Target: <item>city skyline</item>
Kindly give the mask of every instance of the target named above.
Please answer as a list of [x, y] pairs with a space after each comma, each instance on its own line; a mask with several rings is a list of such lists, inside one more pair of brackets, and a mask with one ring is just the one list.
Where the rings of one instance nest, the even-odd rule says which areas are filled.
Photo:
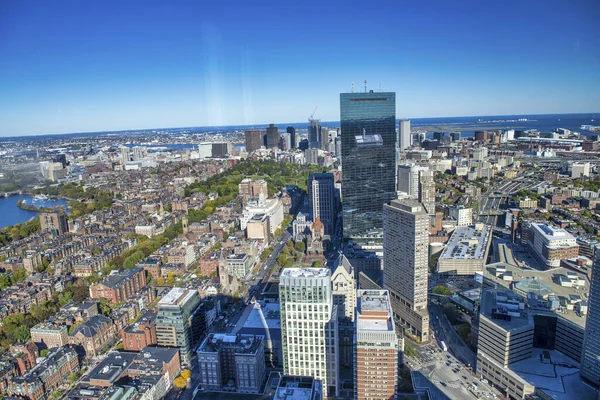
[[[551, 0], [540, 7], [537, 2], [443, 4], [390, 6], [382, 8], [333, 4], [252, 6], [244, 4], [202, 6], [180, 1], [175, 7], [131, 2], [121, 6], [116, 14], [111, 2], [95, 5], [68, 2], [31, 8], [16, 4], [1, 6], [0, 81], [4, 90], [0, 96], [0, 136], [127, 130], [164, 127], [242, 125], [307, 120], [317, 105], [315, 119], [338, 120], [337, 94], [350, 91], [352, 81], [361, 92], [366, 78], [369, 89], [398, 92], [397, 115], [403, 118], [484, 115], [536, 114], [594, 112], [600, 102], [600, 84], [596, 73], [600, 64], [598, 44], [592, 40], [600, 34], [592, 16], [599, 7], [592, 1], [563, 2]], [[560, 18], [562, 29], [558, 30], [546, 22]], [[267, 26], [271, 29], [246, 29], [248, 19], [256, 26]], [[316, 10], [320, 16], [307, 25], [305, 20]]]

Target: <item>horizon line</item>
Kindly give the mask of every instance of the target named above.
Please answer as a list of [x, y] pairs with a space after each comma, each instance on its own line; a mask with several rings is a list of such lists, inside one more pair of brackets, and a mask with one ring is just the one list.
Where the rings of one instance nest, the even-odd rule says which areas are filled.
[[[131, 132], [153, 130], [183, 129], [198, 128], [226, 128], [263, 126], [267, 126], [271, 124], [278, 125], [285, 125], [300, 124], [305, 122], [270, 122], [266, 123], [248, 124], [224, 125], [199, 125], [172, 127], [159, 127], [145, 128], [125, 129], [92, 131], [88, 131], [53, 133], [43, 133], [12, 136], [0, 136], [0, 139], [12, 139], [36, 137], [48, 135], [54, 135], [59, 136], [63, 135], [92, 134], [106, 134], [124, 132]], [[600, 112], [576, 112], [554, 113], [537, 113], [529, 114], [525, 113], [517, 114], [474, 115], [451, 116], [429, 117], [419, 117], [409, 118], [396, 116], [396, 121], [404, 120], [427, 119], [462, 118], [488, 117], [537, 116], [564, 115], [600, 114]], [[324, 123], [331, 122], [341, 122], [338, 120], [329, 120], [331, 121], [318, 120]]]

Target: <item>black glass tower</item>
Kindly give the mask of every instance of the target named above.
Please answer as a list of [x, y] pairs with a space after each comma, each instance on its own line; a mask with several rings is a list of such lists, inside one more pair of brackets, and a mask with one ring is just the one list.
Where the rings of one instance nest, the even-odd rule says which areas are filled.
[[396, 162], [395, 101], [395, 92], [370, 92], [366, 93], [340, 93], [342, 173], [343, 234], [345, 238], [359, 238], [370, 232], [382, 230], [383, 205], [396, 198], [396, 190], [395, 186], [396, 176], [395, 166]]
[[290, 135], [291, 149], [295, 149], [296, 147], [296, 132], [294, 127], [292, 126], [288, 126], [287, 129], [287, 133]]

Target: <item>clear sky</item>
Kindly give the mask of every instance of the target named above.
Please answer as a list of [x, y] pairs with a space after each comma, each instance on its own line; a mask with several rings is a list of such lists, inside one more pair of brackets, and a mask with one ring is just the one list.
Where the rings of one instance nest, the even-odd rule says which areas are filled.
[[305, 121], [317, 105], [315, 116], [323, 120], [339, 120], [339, 92], [349, 91], [353, 81], [360, 91], [366, 78], [370, 89], [397, 92], [397, 117], [419, 117], [582, 112], [600, 112], [600, 0], [480, 0], [472, 1], [446, 0], [340, 1], [185, 1], [77, 1], [0, 1], [0, 136], [147, 128], [296, 122]]

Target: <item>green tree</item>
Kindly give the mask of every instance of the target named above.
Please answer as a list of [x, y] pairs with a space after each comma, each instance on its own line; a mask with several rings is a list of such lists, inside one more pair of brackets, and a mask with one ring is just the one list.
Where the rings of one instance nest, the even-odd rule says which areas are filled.
[[284, 254], [280, 254], [277, 259], [278, 263], [283, 266], [287, 261], [287, 256]]
[[47, 349], [42, 349], [39, 354], [40, 354], [40, 357], [47, 357], [48, 355], [49, 350]]
[[302, 241], [298, 241], [300, 242], [296, 242], [295, 246], [294, 246], [297, 251], [303, 253], [305, 253], [306, 249], [306, 246], [304, 242]]
[[5, 274], [0, 274], [0, 290], [2, 290], [10, 286], [11, 286], [12, 283], [10, 277]]
[[452, 293], [448, 287], [444, 285], [438, 285], [433, 289], [433, 293], [440, 295], [449, 296], [452, 294]]
[[312, 267], [317, 268], [323, 267], [322, 266], [323, 264], [321, 260], [317, 260], [312, 263]]

